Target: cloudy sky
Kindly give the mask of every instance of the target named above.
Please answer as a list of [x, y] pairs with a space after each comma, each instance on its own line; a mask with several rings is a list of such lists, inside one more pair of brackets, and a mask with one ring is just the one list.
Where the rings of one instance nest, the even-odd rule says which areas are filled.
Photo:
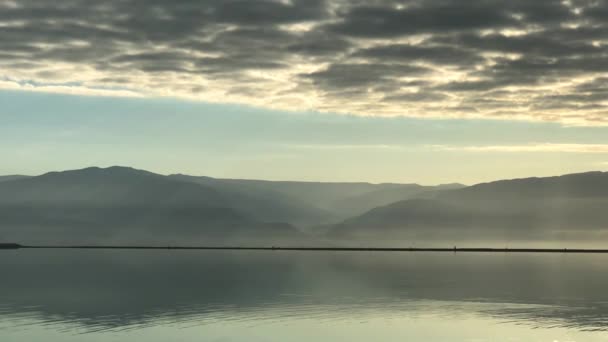
[[33, 0], [0, 0], [0, 156], [0, 174], [17, 173], [36, 174], [47, 170], [99, 165], [130, 165], [164, 173], [183, 172], [215, 176], [276, 179], [387, 181], [433, 183], [458, 181], [466, 183], [530, 175], [547, 175], [608, 168], [608, 1], [598, 0], [421, 0], [401, 1], [367, 0], [181, 0], [45, 1]]

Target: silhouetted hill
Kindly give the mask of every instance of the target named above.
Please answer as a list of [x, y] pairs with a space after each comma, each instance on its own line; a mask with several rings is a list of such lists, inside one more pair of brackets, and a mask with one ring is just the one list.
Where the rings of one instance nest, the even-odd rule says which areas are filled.
[[43, 204], [62, 205], [66, 204], [91, 207], [103, 206], [160, 206], [181, 205], [191, 202], [195, 202], [199, 205], [226, 206], [225, 199], [213, 189], [202, 186], [193, 186], [188, 183], [169, 180], [164, 176], [145, 171], [122, 167], [99, 168], [93, 167], [87, 169], [59, 172], [52, 172], [36, 177], [22, 179], [2, 184], [0, 190], [0, 203], [27, 204]]
[[7, 175], [5, 176], [0, 176], [0, 182], [9, 181], [10, 181], [21, 179], [26, 178], [29, 176], [17, 175]]
[[48, 173], [40, 176], [0, 183], [0, 237], [10, 241], [26, 242], [31, 241], [90, 241], [113, 240], [134, 242], [175, 241], [190, 241], [206, 239], [251, 238], [280, 238], [297, 235], [297, 231], [288, 224], [264, 223], [234, 209], [228, 199], [213, 188], [173, 179], [145, 171], [122, 167], [99, 168], [93, 167], [80, 170]]
[[538, 178], [538, 177], [508, 180], [503, 180], [492, 182], [479, 184], [455, 191], [448, 191], [442, 194], [443, 199], [456, 198], [464, 200], [522, 199], [571, 198], [583, 198], [604, 197], [608, 196], [608, 172], [595, 172], [591, 172], [571, 174], [559, 176]]
[[187, 180], [213, 187], [219, 191], [232, 194], [234, 202], [249, 198], [256, 198], [260, 207], [257, 214], [270, 212], [274, 215], [284, 215], [276, 219], [296, 224], [313, 225], [335, 222], [363, 213], [373, 208], [397, 201], [421, 196], [430, 197], [438, 190], [458, 188], [464, 186], [459, 184], [451, 184], [436, 186], [422, 186], [415, 184], [396, 184], [392, 183], [374, 184], [370, 183], [324, 182], [272, 181], [236, 179], [218, 179], [207, 177], [195, 177], [180, 175], [173, 175], [182, 180]]
[[329, 238], [342, 240], [356, 238], [368, 240], [383, 239], [393, 242], [397, 239], [412, 241], [429, 238], [438, 239], [499, 239], [576, 239], [585, 237], [608, 238], [608, 173], [592, 172], [552, 177], [505, 180], [464, 187], [459, 184], [424, 186], [413, 184], [336, 183], [223, 179], [178, 175], [166, 176], [125, 167], [92, 168], [50, 173], [35, 177], [4, 176], [0, 182], [0, 240], [22, 242], [118, 242], [194, 244], [224, 242], [255, 241], [265, 245], [283, 241], [300, 241], [303, 235], [293, 225], [305, 228], [317, 227], [316, 235], [326, 232]]
[[115, 240], [121, 242], [188, 241], [206, 239], [262, 239], [266, 245], [278, 238], [292, 238], [300, 234], [293, 224], [305, 229], [323, 224], [331, 224], [381, 205], [395, 201], [419, 196], [433, 197], [440, 187], [426, 187], [414, 184], [328, 183], [306, 182], [284, 182], [230, 179], [219, 179], [181, 175], [166, 176], [126, 167], [113, 167], [105, 168], [91, 167], [86, 169], [47, 173], [36, 177], [5, 176], [0, 184], [0, 239], [20, 241], [51, 241], [70, 242]]
[[460, 189], [441, 191], [431, 198], [400, 201], [373, 209], [362, 215], [352, 218], [332, 227], [329, 231], [329, 236], [341, 238], [387, 239], [399, 237], [415, 241], [429, 238], [462, 239], [571, 239], [605, 236], [608, 230], [608, 173], [590, 172], [553, 177], [507, 180], [480, 184]]
[[380, 185], [380, 189], [371, 191], [358, 195], [349, 197], [335, 202], [332, 206], [334, 209], [346, 216], [351, 217], [365, 212], [376, 207], [387, 205], [395, 202], [417, 198], [434, 198], [440, 191], [455, 189], [464, 187], [464, 185], [458, 184], [451, 184], [435, 186], [423, 186], [416, 184], [397, 184], [399, 185], [385, 186]]
[[244, 181], [240, 182], [231, 180], [217, 179], [209, 177], [198, 177], [183, 175], [170, 175], [169, 177], [173, 179], [200, 184], [213, 189], [221, 193], [231, 204], [235, 208], [244, 213], [263, 221], [271, 221], [288, 222], [292, 224], [303, 226], [329, 222], [335, 219], [335, 215], [328, 211], [318, 207], [313, 203], [306, 202], [298, 198], [269, 187], [257, 186], [257, 181]]

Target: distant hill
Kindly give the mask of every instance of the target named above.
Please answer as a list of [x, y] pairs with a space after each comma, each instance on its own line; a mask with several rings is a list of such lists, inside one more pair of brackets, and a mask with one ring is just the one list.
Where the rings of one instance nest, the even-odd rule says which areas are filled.
[[123, 167], [102, 168], [92, 167], [87, 169], [59, 172], [52, 172], [36, 177], [20, 179], [2, 184], [0, 190], [0, 203], [47, 204], [55, 205], [106, 206], [113, 206], [119, 204], [115, 201], [120, 200], [120, 205], [141, 206], [164, 206], [181, 204], [195, 199], [200, 204], [209, 204], [221, 206], [225, 200], [215, 190], [201, 186], [193, 186], [189, 183], [173, 181], [164, 176], [141, 170]]
[[373, 209], [364, 214], [347, 220], [330, 228], [329, 235], [335, 238], [389, 239], [399, 237], [413, 241], [430, 238], [463, 239], [531, 239], [538, 238], [573, 239], [596, 236], [608, 237], [608, 173], [598, 172], [591, 172], [553, 177], [506, 180], [475, 185], [469, 187], [438, 192], [432, 198], [420, 198], [400, 201]]
[[180, 175], [166, 176], [126, 167], [92, 168], [50, 173], [35, 177], [9, 176], [0, 178], [0, 241], [27, 243], [70, 243], [225, 244], [305, 244], [320, 238], [335, 242], [357, 240], [369, 243], [382, 240], [393, 243], [433, 239], [473, 241], [485, 239], [495, 241], [561, 239], [608, 239], [608, 173], [592, 172], [552, 177], [505, 180], [468, 186], [457, 184], [430, 186], [407, 184], [336, 183], [226, 179]]
[[124, 241], [149, 243], [161, 241], [168, 242], [174, 241], [189, 242], [195, 241], [257, 238], [266, 239], [298, 236], [298, 231], [288, 224], [262, 222], [233, 208], [228, 198], [214, 189], [201, 185], [177, 180], [145, 171], [122, 167], [98, 168], [94, 167], [80, 170], [48, 173], [41, 176], [14, 180], [0, 183], [0, 238], [7, 241], [70, 242]]
[[404, 184], [384, 183], [380, 184], [362, 183], [275, 181], [232, 179], [218, 179], [207, 177], [196, 177], [180, 175], [172, 175], [181, 180], [191, 181], [208, 186], [232, 195], [236, 203], [247, 198], [258, 198], [260, 207], [257, 214], [269, 212], [278, 215], [277, 220], [284, 220], [293, 224], [312, 225], [335, 222], [363, 213], [373, 208], [401, 200], [415, 198], [419, 196], [430, 197], [437, 191], [465, 187], [460, 184], [451, 184], [436, 186], [423, 186], [415, 184]]
[[0, 182], [9, 181], [10, 181], [21, 179], [26, 178], [29, 176], [17, 175], [8, 175], [6, 176], [0, 176]]
[[165, 176], [142, 170], [116, 166], [107, 168], [92, 167], [79, 170], [47, 173], [37, 177], [7, 176], [0, 178], [0, 240], [26, 242], [30, 241], [49, 242], [96, 242], [100, 241], [139, 242], [172, 241], [176, 242], [258, 240], [267, 245], [274, 241], [302, 241], [301, 229], [336, 223], [380, 205], [417, 196], [432, 197], [442, 189], [460, 187], [456, 185], [432, 187], [408, 184], [331, 183], [221, 179], [183, 175]]
[[459, 189], [466, 186], [459, 184], [451, 184], [435, 186], [423, 186], [415, 184], [405, 184], [383, 185], [381, 184], [377, 190], [370, 191], [357, 195], [348, 197], [334, 202], [331, 206], [339, 212], [348, 217], [364, 213], [373, 208], [386, 205], [400, 201], [417, 198], [434, 198], [439, 193], [445, 190]]
[[536, 177], [498, 181], [479, 184], [455, 191], [449, 191], [442, 194], [442, 198], [449, 199], [483, 200], [494, 199], [506, 200], [507, 199], [536, 199], [559, 198], [590, 198], [597, 197], [599, 198], [608, 196], [608, 172], [594, 171], [596, 172], [589, 172], [550, 177]]
[[329, 222], [336, 220], [336, 216], [331, 212], [320, 207], [316, 206], [314, 202], [307, 202], [295, 196], [291, 195], [270, 187], [258, 186], [258, 181], [238, 181], [210, 178], [212, 177], [198, 177], [183, 175], [170, 175], [171, 179], [199, 184], [217, 191], [223, 195], [225, 199], [229, 201], [232, 207], [259, 220], [268, 221], [288, 222], [295, 225], [302, 226], [313, 225], [325, 222]]

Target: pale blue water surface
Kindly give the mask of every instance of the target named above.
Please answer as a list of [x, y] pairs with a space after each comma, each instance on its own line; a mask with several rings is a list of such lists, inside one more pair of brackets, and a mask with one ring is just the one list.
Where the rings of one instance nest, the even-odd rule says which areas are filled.
[[547, 341], [608, 341], [608, 255], [357, 252], [235, 251], [46, 250], [0, 251], [0, 342], [119, 341]]

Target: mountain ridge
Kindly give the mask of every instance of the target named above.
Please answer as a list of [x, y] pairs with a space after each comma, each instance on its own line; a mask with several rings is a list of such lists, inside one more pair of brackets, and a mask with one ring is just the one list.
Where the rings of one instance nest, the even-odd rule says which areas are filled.
[[370, 240], [382, 238], [394, 241], [404, 234], [417, 239], [428, 236], [474, 238], [486, 235], [501, 239], [587, 234], [608, 232], [608, 172], [595, 171], [547, 177], [528, 177], [481, 183], [464, 187], [457, 183], [434, 186], [391, 183], [305, 182], [226, 179], [178, 174], [164, 175], [128, 167], [112, 166], [107, 168], [91, 167], [75, 170], [55, 171], [32, 177], [6, 177], [0, 183], [0, 240], [12, 237], [33, 238], [65, 237], [74, 240], [74, 236], [91, 239], [137, 237], [191, 241], [210, 238], [214, 241], [242, 238], [270, 241], [277, 237], [286, 238], [281, 241], [307, 241], [311, 237], [340, 241], [356, 237]]
[[40, 176], [14, 180], [0, 183], [0, 237], [17, 239], [25, 242], [33, 240], [82, 242], [118, 239], [134, 241], [147, 241], [171, 239], [189, 240], [194, 239], [218, 239], [263, 236], [298, 235], [297, 229], [286, 223], [263, 222], [232, 208], [224, 196], [214, 189], [202, 185], [184, 182], [142, 170], [120, 167], [100, 168], [93, 167], [84, 169], [45, 173]]
[[608, 173], [596, 171], [548, 177], [532, 177], [483, 183], [459, 189], [447, 190], [438, 193], [432, 198], [418, 198], [395, 202], [388, 205], [375, 208], [363, 214], [346, 220], [329, 228], [329, 235], [342, 238], [357, 236], [367, 238], [386, 236], [407, 235], [409, 239], [433, 235], [451, 236], [455, 238], [472, 234], [476, 237], [487, 235], [505, 239], [553, 237], [573, 237], [587, 235], [597, 235], [608, 231], [608, 214], [605, 209], [608, 205]]

